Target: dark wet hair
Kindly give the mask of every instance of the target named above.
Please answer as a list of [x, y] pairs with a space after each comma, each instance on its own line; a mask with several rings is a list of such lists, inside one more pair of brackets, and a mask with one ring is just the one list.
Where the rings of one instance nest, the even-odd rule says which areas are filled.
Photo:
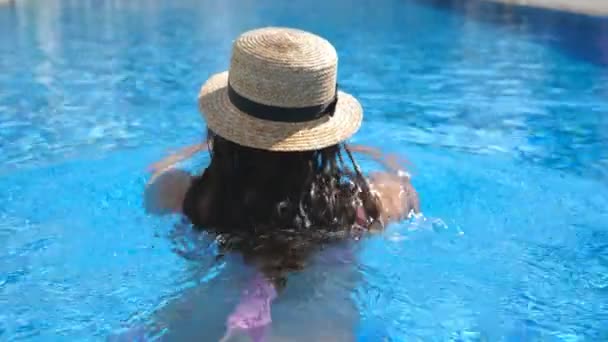
[[[342, 144], [330, 146], [319, 150], [299, 152], [276, 152], [254, 149], [236, 144], [210, 132], [208, 138], [211, 163], [200, 176], [195, 177], [185, 197], [183, 208], [185, 214], [195, 226], [218, 234], [225, 248], [242, 252], [246, 259], [262, 268], [266, 274], [283, 274], [287, 270], [300, 269], [311, 251], [325, 243], [353, 236], [364, 230], [379, 217], [379, 201], [373, 194], [346, 146]], [[357, 210], [363, 210], [368, 221], [362, 226], [357, 218]]]

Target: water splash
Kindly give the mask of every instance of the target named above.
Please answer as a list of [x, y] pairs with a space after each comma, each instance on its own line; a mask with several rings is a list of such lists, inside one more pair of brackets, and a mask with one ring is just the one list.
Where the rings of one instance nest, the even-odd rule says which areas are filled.
[[403, 223], [387, 230], [388, 235], [388, 240], [395, 242], [407, 240], [428, 235], [429, 233], [434, 234], [444, 234], [453, 232], [457, 236], [461, 236], [465, 234], [456, 224], [452, 227], [445, 223], [443, 219], [436, 217], [428, 217], [423, 213], [416, 213], [412, 212], [408, 215], [408, 219]]

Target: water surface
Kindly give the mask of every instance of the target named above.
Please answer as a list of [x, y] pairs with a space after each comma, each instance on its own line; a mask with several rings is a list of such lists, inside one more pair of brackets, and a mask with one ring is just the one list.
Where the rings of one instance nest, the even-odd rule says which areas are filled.
[[[426, 220], [391, 226], [386, 233], [354, 244], [355, 262], [339, 262], [320, 254], [308, 271], [291, 277], [287, 291], [274, 307], [274, 340], [333, 340], [571, 341], [608, 339], [608, 134], [608, 67], [599, 52], [606, 35], [606, 20], [543, 14], [499, 6], [481, 7], [476, 1], [371, 1], [315, 0], [300, 2], [230, 0], [224, 1], [108, 1], [24, 0], [0, 9], [0, 196], [0, 340], [102, 340], [126, 327], [144, 326], [147, 333], [163, 335], [168, 340], [221, 337], [225, 316], [232, 308], [248, 272], [236, 257], [215, 263], [213, 245], [179, 230], [174, 242], [176, 218], [147, 217], [142, 211], [141, 192], [147, 178], [145, 167], [170, 149], [202, 139], [204, 126], [195, 104], [199, 87], [210, 74], [227, 69], [231, 42], [241, 31], [268, 25], [285, 25], [310, 30], [329, 38], [338, 48], [340, 85], [359, 98], [365, 109], [364, 127], [352, 140], [403, 154], [414, 164], [414, 183], [420, 192]], [[181, 256], [174, 249], [190, 251], [192, 261]], [[581, 29], [563, 32], [564, 21]], [[197, 169], [206, 157], [185, 166]]]

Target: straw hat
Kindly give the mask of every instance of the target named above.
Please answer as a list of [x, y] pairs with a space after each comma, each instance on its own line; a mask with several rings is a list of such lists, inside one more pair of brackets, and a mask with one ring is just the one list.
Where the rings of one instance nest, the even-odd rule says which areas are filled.
[[271, 151], [302, 151], [320, 149], [344, 141], [357, 131], [362, 121], [362, 107], [353, 96], [337, 90], [337, 54], [335, 48], [326, 40], [311, 33], [295, 29], [270, 27], [243, 33], [234, 43], [229, 71], [214, 75], [203, 85], [199, 95], [199, 107], [211, 130], [226, 139], [244, 146]]

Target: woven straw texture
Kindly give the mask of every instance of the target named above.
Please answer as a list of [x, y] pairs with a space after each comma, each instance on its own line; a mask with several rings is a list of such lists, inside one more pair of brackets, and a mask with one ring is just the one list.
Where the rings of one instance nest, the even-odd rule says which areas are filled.
[[346, 140], [359, 129], [362, 119], [362, 108], [356, 99], [350, 95], [339, 91], [335, 114], [310, 121], [299, 123], [262, 120], [242, 112], [230, 102], [227, 89], [229, 83], [238, 94], [251, 100], [266, 105], [293, 108], [307, 107], [329, 102], [335, 97], [337, 72], [337, 54], [333, 46], [323, 38], [307, 32], [288, 28], [263, 28], [244, 33], [234, 43], [229, 72], [222, 72], [211, 77], [203, 86], [199, 95], [199, 107], [205, 118], [210, 129], [224, 138], [244, 146], [273, 151], [300, 151], [320, 149]]

